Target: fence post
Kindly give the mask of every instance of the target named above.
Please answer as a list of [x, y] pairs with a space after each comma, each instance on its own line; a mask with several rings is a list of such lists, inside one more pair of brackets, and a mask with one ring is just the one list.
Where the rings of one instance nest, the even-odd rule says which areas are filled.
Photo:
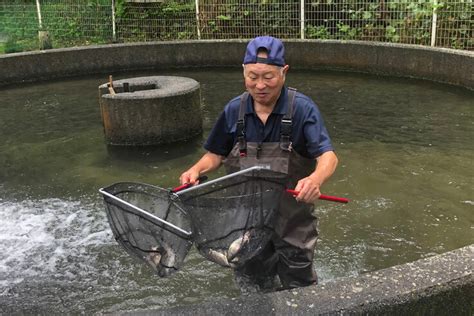
[[300, 37], [301, 39], [305, 39], [305, 0], [300, 0]]
[[199, 9], [199, 0], [195, 0], [196, 12], [196, 19], [197, 31], [197, 35], [199, 40], [201, 39], [200, 26]]
[[431, 45], [433, 48], [436, 44], [436, 40], [437, 24], [437, 0], [433, 0], [433, 9], [432, 24], [431, 41]]
[[44, 30], [43, 29], [42, 18], [40, 5], [40, 1], [36, 0], [36, 5], [38, 20], [38, 36], [39, 48], [40, 50], [51, 49], [52, 47], [52, 41], [48, 31]]
[[116, 42], [116, 30], [115, 13], [115, 0], [113, 0], [111, 1], [112, 25], [112, 38], [113, 42]]
[[39, 28], [41, 31], [42, 27], [42, 18], [41, 13], [40, 4], [39, 0], [36, 0], [37, 16], [38, 16]]

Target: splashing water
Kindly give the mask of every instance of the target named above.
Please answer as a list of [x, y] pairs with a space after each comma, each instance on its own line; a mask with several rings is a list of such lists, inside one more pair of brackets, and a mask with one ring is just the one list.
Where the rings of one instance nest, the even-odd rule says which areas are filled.
[[[17, 202], [0, 200], [0, 215], [3, 224], [0, 228], [0, 253], [0, 313], [8, 314], [17, 311], [28, 313], [73, 312], [87, 313], [103, 311], [111, 312], [126, 309], [167, 306], [200, 300], [210, 295], [231, 297], [239, 292], [233, 289], [230, 271], [221, 271], [211, 263], [206, 261], [193, 251], [188, 255], [186, 266], [175, 276], [165, 279], [158, 278], [151, 269], [131, 258], [114, 240], [103, 207], [102, 201], [89, 202], [87, 198], [82, 201], [55, 199], [28, 200]], [[185, 286], [188, 282], [193, 282], [193, 287]]]
[[[94, 258], [94, 247], [114, 243], [104, 213], [94, 211], [95, 205], [88, 205], [81, 202], [56, 199], [44, 199], [42, 200], [28, 200], [20, 202], [0, 202], [0, 214], [3, 224], [0, 228], [0, 239], [4, 242], [0, 244], [0, 290], [4, 293], [9, 285], [19, 283], [27, 279], [44, 278], [73, 280], [79, 277], [92, 280], [97, 278], [98, 271], [91, 262]], [[75, 262], [72, 266], [69, 262]]]

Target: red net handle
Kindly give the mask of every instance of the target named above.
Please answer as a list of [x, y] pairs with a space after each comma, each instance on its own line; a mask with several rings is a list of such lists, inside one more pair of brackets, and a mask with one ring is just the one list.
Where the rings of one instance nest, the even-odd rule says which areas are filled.
[[[179, 186], [172, 189], [171, 190], [172, 193], [175, 193], [190, 187], [195, 184], [193, 183], [186, 183], [184, 184]], [[197, 180], [200, 184], [208, 179], [208, 177], [204, 175], [202, 176], [200, 176]]]
[[[324, 200], [336, 202], [343, 203], [348, 203], [349, 201], [349, 199], [340, 197], [325, 195], [320, 195], [319, 199]], [[299, 195], [299, 191], [294, 190], [290, 189], [286, 189], [286, 193], [287, 192], [295, 196]]]

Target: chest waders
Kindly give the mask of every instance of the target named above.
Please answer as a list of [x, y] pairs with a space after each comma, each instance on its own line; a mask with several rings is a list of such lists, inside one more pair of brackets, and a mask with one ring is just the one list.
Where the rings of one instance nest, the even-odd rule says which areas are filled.
[[[305, 286], [317, 283], [317, 277], [313, 267], [313, 260], [317, 237], [316, 218], [313, 214], [314, 205], [296, 201], [291, 194], [283, 194], [280, 203], [280, 208], [276, 218], [275, 233], [272, 240], [262, 252], [242, 268], [235, 270], [236, 280], [242, 292], [253, 292], [261, 290], [272, 290], [275, 285], [274, 280], [277, 274], [284, 289]], [[262, 166], [288, 175], [288, 188], [294, 188], [299, 180], [311, 174], [315, 168], [315, 160], [303, 157], [293, 150], [291, 146], [292, 119], [295, 102], [296, 89], [288, 88], [288, 110], [281, 120], [281, 133], [279, 142], [247, 142], [245, 138], [245, 111], [249, 95], [246, 91], [241, 97], [239, 115], [236, 132], [237, 142], [231, 152], [224, 161], [224, 165], [228, 173], [234, 172], [254, 166]]]

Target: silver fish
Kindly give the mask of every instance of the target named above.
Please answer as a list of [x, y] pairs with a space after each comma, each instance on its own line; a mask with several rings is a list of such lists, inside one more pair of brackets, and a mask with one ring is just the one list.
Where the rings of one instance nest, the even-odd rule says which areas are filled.
[[153, 266], [158, 267], [161, 262], [162, 255], [160, 251], [159, 252], [159, 247], [155, 246], [150, 248], [151, 252], [146, 255], [148, 256], [145, 256], [145, 260], [150, 264]]
[[238, 238], [232, 242], [228, 249], [227, 253], [227, 257], [226, 259], [231, 263], [237, 263], [239, 259], [237, 255], [240, 251], [244, 245], [248, 243], [250, 239], [250, 233], [248, 230], [246, 233]]
[[170, 267], [174, 267], [176, 262], [176, 255], [174, 251], [166, 244], [163, 243], [162, 245], [164, 250], [164, 254], [163, 254], [161, 263], [163, 266]]
[[226, 254], [222, 251], [215, 250], [211, 249], [208, 249], [206, 254], [209, 259], [218, 264], [225, 267], [231, 267], [231, 266], [228, 261], [227, 258]]
[[151, 265], [160, 277], [165, 277], [175, 272], [176, 255], [174, 251], [167, 245], [163, 243], [159, 246], [155, 246], [150, 248], [151, 251], [144, 257], [145, 261]]

